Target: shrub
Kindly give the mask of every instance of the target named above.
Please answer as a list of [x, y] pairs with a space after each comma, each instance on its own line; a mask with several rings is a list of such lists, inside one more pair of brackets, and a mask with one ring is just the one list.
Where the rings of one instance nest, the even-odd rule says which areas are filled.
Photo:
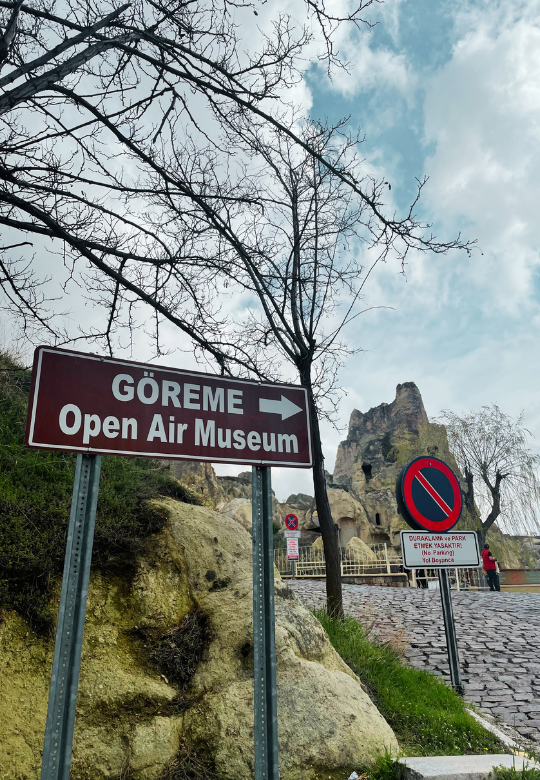
[[540, 780], [540, 769], [533, 766], [529, 766], [526, 762], [522, 769], [516, 769], [516, 767], [507, 768], [502, 766], [496, 767], [494, 769], [496, 780]]

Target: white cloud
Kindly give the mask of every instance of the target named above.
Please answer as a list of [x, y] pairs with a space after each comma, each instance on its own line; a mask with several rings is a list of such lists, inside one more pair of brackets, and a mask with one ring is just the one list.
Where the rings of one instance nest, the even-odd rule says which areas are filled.
[[[348, 362], [341, 379], [349, 394], [342, 403], [341, 421], [345, 426], [354, 407], [366, 412], [371, 406], [393, 401], [396, 383], [415, 380], [422, 392], [428, 414], [436, 415], [444, 406], [458, 411], [476, 408], [493, 400], [513, 415], [525, 408], [526, 422], [540, 442], [540, 413], [536, 412], [540, 370], [537, 358], [540, 322], [534, 286], [538, 269], [540, 181], [540, 0], [481, 0], [457, 0], [454, 16], [456, 41], [450, 60], [427, 82], [425, 101], [425, 140], [435, 146], [425, 168], [431, 179], [421, 203], [437, 221], [437, 233], [444, 239], [461, 230], [469, 238], [477, 237], [484, 254], [476, 253], [470, 261], [463, 255], [412, 258], [404, 279], [391, 264], [379, 268], [366, 289], [369, 304], [394, 307], [364, 314], [350, 331], [355, 346], [368, 350]], [[337, 46], [351, 64], [351, 75], [339, 73], [334, 82], [336, 93], [350, 99], [364, 89], [395, 89], [396, 95], [412, 101], [424, 85], [405, 54], [394, 54], [388, 49], [371, 50], [369, 33], [353, 36], [343, 28]], [[241, 36], [253, 46], [260, 37], [256, 26], [266, 29], [279, 11], [290, 11], [294, 18], [303, 18], [304, 0], [278, 0], [258, 6], [259, 17], [247, 11], [242, 19]], [[310, 471], [273, 469], [273, 482], [280, 500], [293, 492], [313, 492]], [[399, 0], [382, 5], [383, 19], [395, 43], [399, 41]], [[390, 174], [397, 162], [387, 148], [369, 153], [373, 172]], [[71, 291], [70, 298], [59, 303], [59, 307], [72, 309], [77, 320], [92, 321], [96, 313]], [[323, 424], [323, 436], [328, 471], [332, 470], [337, 445], [344, 435]], [[286, 96], [307, 111], [311, 106], [311, 93], [303, 81]], [[400, 125], [404, 114], [387, 106], [383, 117], [379, 111], [369, 119], [373, 124]], [[147, 360], [151, 349], [142, 330], [137, 333], [134, 359]], [[160, 363], [196, 367], [188, 353], [161, 358]], [[177, 329], [164, 325], [166, 342], [175, 347], [180, 341]], [[42, 265], [52, 269], [50, 256], [43, 254]], [[322, 43], [318, 38], [310, 49], [310, 54]], [[236, 474], [240, 468], [220, 467]], [[343, 114], [349, 113], [344, 100]]]
[[359, 39], [353, 40], [349, 39], [342, 48], [345, 60], [349, 63], [348, 72], [339, 75], [333, 83], [333, 89], [346, 97], [353, 97], [361, 92], [375, 88], [392, 88], [406, 96], [413, 96], [416, 84], [416, 77], [413, 71], [408, 65], [404, 54], [397, 54], [386, 48], [376, 49], [371, 49], [369, 34], [364, 34]]
[[485, 291], [486, 304], [519, 314], [521, 307], [533, 305], [534, 278], [539, 262], [540, 227], [537, 211], [540, 194], [540, 159], [538, 153], [540, 130], [540, 28], [523, 19], [508, 22], [504, 28], [495, 30], [481, 17], [476, 27], [459, 40], [447, 65], [431, 79], [426, 91], [425, 112], [425, 132], [427, 141], [436, 145], [435, 153], [427, 163], [426, 170], [431, 179], [428, 193], [430, 209], [447, 225], [462, 226], [468, 237], [477, 237], [484, 255], [476, 253], [465, 274]]
[[[342, 373], [342, 382], [349, 392], [341, 407], [341, 423], [346, 423], [354, 407], [366, 412], [371, 406], [393, 401], [396, 384], [414, 380], [421, 390], [428, 414], [434, 417], [444, 407], [460, 412], [495, 402], [513, 416], [525, 409], [525, 423], [534, 434], [533, 447], [540, 443], [540, 414], [537, 410], [540, 365], [537, 358], [540, 335], [540, 315], [535, 285], [539, 268], [540, 224], [537, 213], [540, 200], [540, 12], [540, 2], [463, 2], [455, 7], [456, 42], [450, 60], [426, 82], [420, 83], [405, 58], [389, 58], [379, 74], [371, 72], [377, 63], [369, 49], [359, 48], [355, 80], [338, 86], [347, 97], [360, 86], [362, 73], [372, 86], [393, 84], [400, 90], [425, 87], [425, 141], [435, 147], [425, 167], [431, 179], [422, 200], [425, 211], [436, 223], [438, 235], [446, 240], [460, 230], [469, 238], [478, 238], [480, 249], [469, 260], [465, 253], [411, 258], [404, 279], [391, 264], [379, 267], [367, 287], [368, 304], [394, 307], [366, 313], [356, 324], [350, 340], [367, 351], [350, 361]], [[323, 437], [330, 472], [341, 435], [325, 426]], [[379, 170], [389, 170], [393, 163], [390, 151], [382, 149], [376, 159]], [[396, 110], [395, 125], [403, 120]]]

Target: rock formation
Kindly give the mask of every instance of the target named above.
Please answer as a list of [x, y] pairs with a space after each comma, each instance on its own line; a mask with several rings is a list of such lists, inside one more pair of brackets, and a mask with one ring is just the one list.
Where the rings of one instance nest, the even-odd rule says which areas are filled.
[[216, 504], [223, 498], [223, 492], [211, 464], [195, 461], [190, 461], [177, 460], [168, 462], [171, 475], [180, 481], [190, 489], [210, 500], [211, 504]]
[[[413, 382], [397, 385], [395, 400], [389, 404], [384, 403], [364, 413], [354, 409], [350, 419], [347, 438], [339, 445], [330, 493], [340, 486], [357, 502], [362, 506], [367, 522], [367, 528], [357, 535], [369, 544], [385, 543], [397, 548], [399, 544], [399, 531], [406, 527], [398, 513], [395, 497], [395, 483], [401, 468], [414, 458], [426, 454], [441, 458], [457, 471], [456, 463], [449, 450], [444, 426], [429, 422], [419, 390]], [[334, 518], [342, 529], [343, 519], [339, 516]], [[341, 509], [334, 514], [340, 515]]]
[[[75, 780], [101, 780], [124, 777], [136, 780], [155, 780], [176, 776], [166, 769], [192, 752], [211, 767], [209, 774], [221, 780], [250, 780], [253, 775], [253, 649], [251, 536], [236, 520], [204, 507], [189, 506], [169, 499], [159, 502], [170, 518], [165, 529], [149, 539], [131, 577], [93, 573], [89, 592], [71, 777]], [[332, 648], [320, 624], [278, 579], [276, 583], [276, 629], [280, 754], [280, 775], [283, 780], [308, 780], [341, 768], [348, 773], [387, 750], [398, 751], [396, 738], [353, 673]], [[52, 638], [35, 636], [21, 618], [9, 612], [0, 623], [0, 763], [7, 778], [38, 779], [53, 648]], [[172, 654], [174, 663], [164, 663]]]
[[[400, 555], [399, 530], [407, 528], [397, 511], [395, 496], [396, 479], [402, 467], [419, 455], [431, 455], [442, 459], [461, 477], [458, 467], [449, 449], [445, 426], [429, 422], [419, 389], [412, 381], [397, 385], [395, 401], [377, 406], [364, 413], [354, 409], [351, 415], [347, 437], [339, 446], [333, 475], [327, 474], [328, 494], [334, 521], [339, 528], [340, 544], [343, 548], [355, 537], [368, 545], [385, 544]], [[251, 529], [251, 485], [249, 471], [235, 477], [215, 477], [220, 491], [214, 495], [219, 509], [242, 524], [246, 529]], [[295, 493], [280, 505], [274, 498], [274, 519], [282, 524], [286, 515], [292, 512], [298, 516], [304, 545], [312, 545], [320, 533], [314, 497]], [[503, 534], [495, 525], [489, 533], [489, 541], [504, 568], [536, 567], [538, 545], [533, 547]], [[474, 529], [475, 521], [464, 513], [457, 528]], [[195, 464], [195, 470], [203, 468], [200, 464]]]

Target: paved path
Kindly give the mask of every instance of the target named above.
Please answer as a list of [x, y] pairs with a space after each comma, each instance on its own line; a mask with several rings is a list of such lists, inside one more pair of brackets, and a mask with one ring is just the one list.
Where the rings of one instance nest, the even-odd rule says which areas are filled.
[[[506, 592], [502, 593], [452, 591], [457, 636], [466, 698], [497, 718], [513, 727], [525, 737], [540, 744], [540, 594]], [[357, 618], [382, 640], [389, 640], [393, 635], [398, 642], [401, 634], [410, 642], [406, 654], [411, 665], [418, 668], [426, 668], [449, 679], [444, 630], [439, 591], [359, 585], [344, 585], [344, 605], [347, 613]], [[296, 580], [287, 582], [307, 605], [318, 607], [325, 606], [324, 582], [312, 580]]]

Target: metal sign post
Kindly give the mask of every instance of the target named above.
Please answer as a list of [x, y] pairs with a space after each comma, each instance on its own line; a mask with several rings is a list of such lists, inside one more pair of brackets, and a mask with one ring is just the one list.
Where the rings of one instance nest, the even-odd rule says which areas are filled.
[[452, 685], [460, 695], [464, 695], [464, 690], [462, 682], [454, 618], [453, 613], [449, 577], [447, 569], [439, 568], [438, 573], [440, 587], [442, 607], [449, 663], [451, 681]]
[[275, 639], [272, 512], [271, 474], [270, 468], [254, 466], [252, 470], [252, 528], [253, 550], [253, 605], [254, 637], [254, 732], [255, 754], [255, 780], [279, 780], [278, 755], [276, 660]]
[[73, 736], [85, 617], [101, 464], [101, 455], [79, 455], [77, 459], [60, 601], [42, 760], [41, 780], [69, 780]]

